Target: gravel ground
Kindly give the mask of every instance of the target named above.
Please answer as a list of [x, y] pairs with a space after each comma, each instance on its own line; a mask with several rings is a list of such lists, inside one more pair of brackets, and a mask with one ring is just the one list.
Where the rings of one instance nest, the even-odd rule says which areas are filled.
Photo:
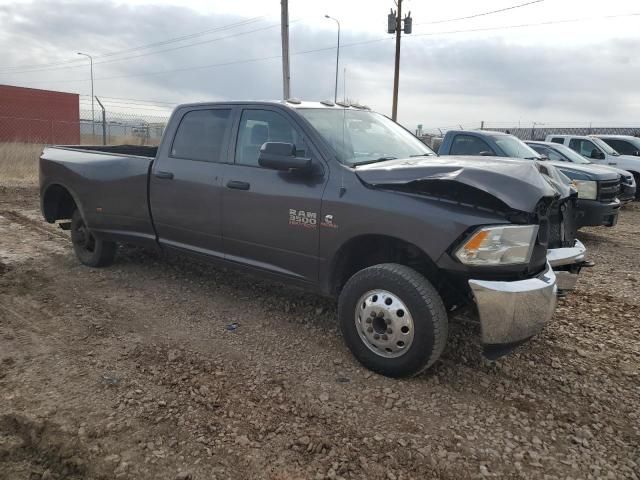
[[597, 265], [582, 275], [575, 293], [559, 302], [557, 313], [545, 332], [506, 358], [491, 363], [481, 357], [477, 325], [465, 319], [452, 319], [449, 343], [441, 360], [425, 374], [411, 380], [392, 380], [367, 372], [352, 358], [337, 332], [335, 302], [233, 272], [200, 265], [178, 257], [163, 259], [153, 252], [122, 247], [113, 267], [96, 270], [83, 267], [74, 259], [67, 233], [45, 223], [40, 219], [36, 189], [0, 186], [0, 479], [325, 479], [458, 479], [462, 478], [639, 479], [640, 473], [640, 204], [625, 208], [615, 229], [588, 228], [579, 234]]

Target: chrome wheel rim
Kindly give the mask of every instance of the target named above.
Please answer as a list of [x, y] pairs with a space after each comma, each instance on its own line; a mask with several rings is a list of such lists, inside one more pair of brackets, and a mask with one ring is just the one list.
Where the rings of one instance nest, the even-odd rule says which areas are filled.
[[396, 358], [405, 354], [411, 347], [414, 337], [414, 324], [412, 316], [409, 310], [401, 299], [395, 295], [385, 290], [371, 290], [362, 295], [356, 305], [355, 314], [355, 323], [360, 337], [364, 344], [374, 353], [385, 358]]

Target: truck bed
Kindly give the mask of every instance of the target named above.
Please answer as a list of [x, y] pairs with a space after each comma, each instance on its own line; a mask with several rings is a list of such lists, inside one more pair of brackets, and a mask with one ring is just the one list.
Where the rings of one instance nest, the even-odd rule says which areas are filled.
[[89, 227], [99, 235], [116, 239], [133, 235], [143, 240], [155, 241], [155, 234], [151, 220], [148, 205], [148, 176], [158, 147], [152, 147], [129, 145], [107, 146], [65, 146], [46, 147], [40, 158], [40, 165], [41, 198], [45, 201], [44, 191], [57, 192], [49, 186], [57, 185], [70, 193]]

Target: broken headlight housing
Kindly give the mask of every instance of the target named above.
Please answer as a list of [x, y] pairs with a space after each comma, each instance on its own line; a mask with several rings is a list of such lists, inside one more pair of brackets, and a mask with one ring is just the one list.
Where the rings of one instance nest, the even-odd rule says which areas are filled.
[[506, 225], [502, 226], [483, 227], [478, 230], [454, 252], [455, 257], [464, 264], [475, 266], [487, 266], [502, 265], [525, 264], [529, 263], [537, 235], [539, 225]]

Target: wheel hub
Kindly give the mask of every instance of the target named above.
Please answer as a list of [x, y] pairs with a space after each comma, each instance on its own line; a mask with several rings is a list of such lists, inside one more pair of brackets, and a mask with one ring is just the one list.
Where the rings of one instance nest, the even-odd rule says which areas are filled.
[[401, 356], [409, 350], [414, 338], [414, 328], [412, 316], [406, 306], [399, 297], [385, 290], [373, 290], [364, 294], [357, 304], [355, 314], [355, 322], [360, 338], [371, 351], [385, 358], [395, 358]]

